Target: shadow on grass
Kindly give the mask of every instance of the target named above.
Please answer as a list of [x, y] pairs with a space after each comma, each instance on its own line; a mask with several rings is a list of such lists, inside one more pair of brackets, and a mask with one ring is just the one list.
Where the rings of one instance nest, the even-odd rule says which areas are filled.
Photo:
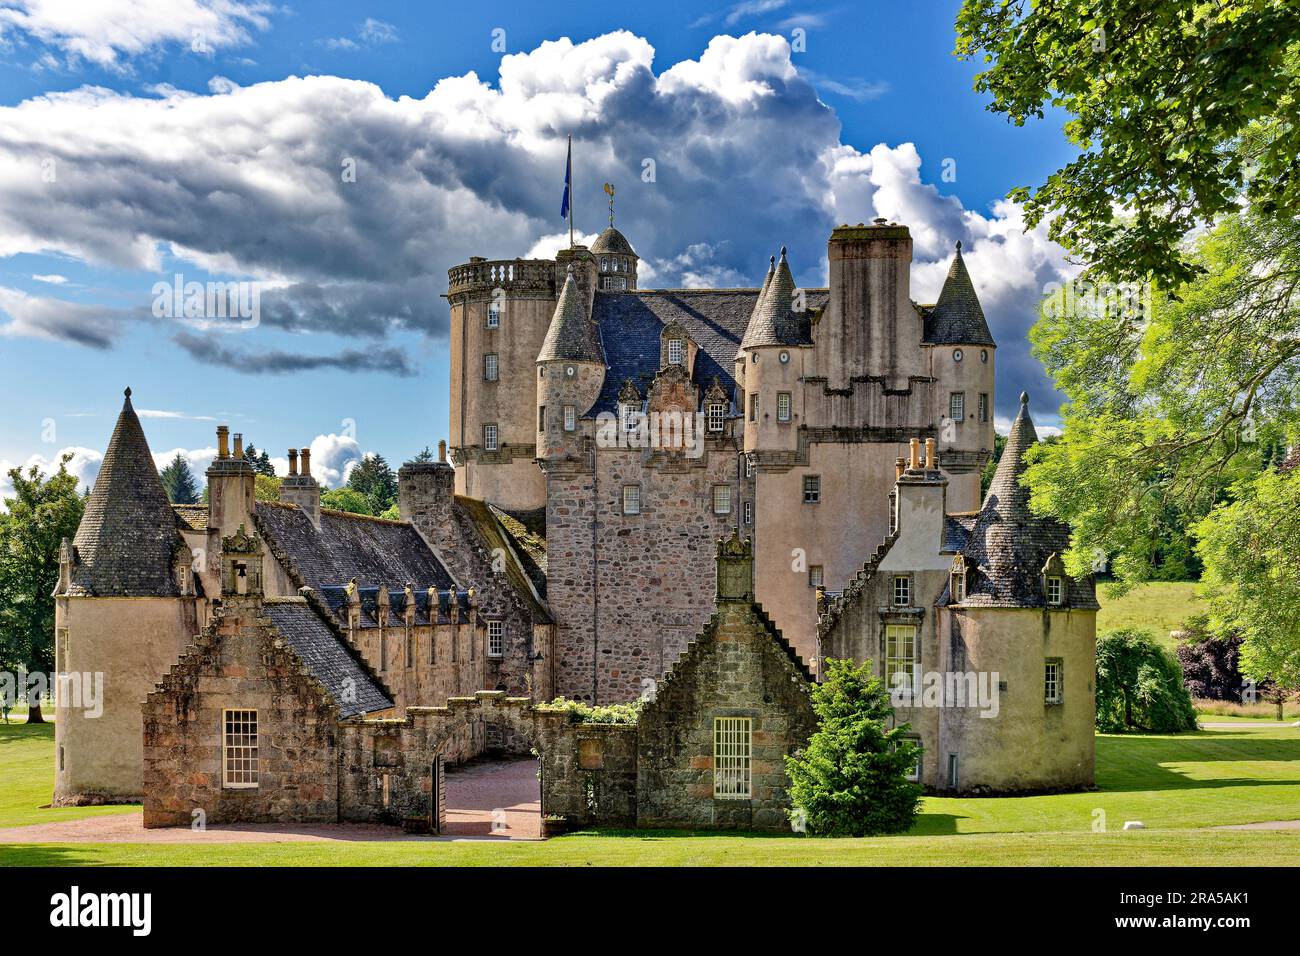
[[30, 845], [18, 844], [4, 844], [0, 841], [0, 867], [44, 867], [67, 866], [92, 866], [101, 865], [95, 853], [96, 847], [62, 846], [35, 844]]

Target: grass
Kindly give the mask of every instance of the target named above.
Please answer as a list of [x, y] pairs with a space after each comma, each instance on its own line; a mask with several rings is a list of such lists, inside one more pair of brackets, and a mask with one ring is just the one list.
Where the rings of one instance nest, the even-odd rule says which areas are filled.
[[[1199, 717], [1215, 722], [1248, 721], [1253, 720], [1278, 721], [1276, 704], [1262, 701], [1251, 704], [1229, 701], [1214, 700], [1197, 698], [1193, 700], [1196, 712]], [[1284, 704], [1282, 721], [1290, 721], [1300, 719], [1300, 702], [1288, 702]]]
[[[607, 832], [574, 834], [539, 843], [433, 842], [359, 842], [255, 844], [54, 844], [5, 846], [0, 829], [0, 866], [27, 865], [646, 865], [1293, 865], [1300, 856], [1300, 831], [1216, 831], [1214, 826], [1297, 818], [1300, 813], [1300, 729], [1243, 726], [1183, 735], [1098, 736], [1097, 792], [1010, 798], [926, 798], [915, 828], [906, 836], [831, 840], [790, 835], [696, 834], [673, 832]], [[53, 775], [51, 727], [0, 726], [0, 828], [108, 813], [135, 812], [136, 807], [46, 809]], [[1142, 820], [1148, 830], [1123, 832], [1125, 820]], [[1106, 832], [1092, 832], [1099, 810], [1105, 813]]]
[[1097, 634], [1124, 628], [1137, 628], [1152, 631], [1162, 645], [1172, 649], [1176, 643], [1169, 637], [1170, 631], [1177, 630], [1187, 618], [1201, 610], [1202, 602], [1195, 596], [1196, 582], [1153, 582], [1137, 586], [1121, 597], [1110, 597], [1108, 593], [1109, 585], [1100, 581], [1096, 591], [1101, 608], [1097, 620]]

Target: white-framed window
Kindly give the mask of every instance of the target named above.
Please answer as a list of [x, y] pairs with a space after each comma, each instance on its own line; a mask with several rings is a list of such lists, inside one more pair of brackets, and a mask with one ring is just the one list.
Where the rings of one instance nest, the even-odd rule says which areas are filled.
[[488, 620], [487, 625], [487, 652], [489, 657], [500, 658], [504, 653], [504, 622], [497, 620]]
[[743, 503], [743, 523], [747, 526], [751, 526], [753, 523], [753, 500], [745, 500]]
[[777, 392], [777, 422], [789, 422], [791, 419], [792, 403], [791, 393], [787, 392]]
[[714, 723], [714, 799], [751, 799], [751, 783], [752, 721], [750, 717], [716, 717]]
[[821, 499], [820, 494], [820, 476], [812, 475], [807, 475], [803, 477], [802, 486], [804, 503], [819, 503]]
[[639, 419], [640, 409], [639, 404], [629, 403], [625, 403], [621, 405], [624, 428], [626, 432], [631, 433], [636, 431]]
[[563, 405], [563, 426], [565, 431], [574, 431], [576, 428], [576, 408], [572, 405]]
[[1046, 704], [1061, 704], [1063, 700], [1063, 663], [1059, 660], [1049, 660], [1045, 662], [1044, 681], [1044, 700]]
[[257, 788], [259, 783], [258, 715], [256, 709], [224, 709], [223, 714], [223, 786], [227, 788]]
[[[906, 774], [906, 780], [913, 782], [919, 782], [921, 777], [922, 767], [922, 752], [918, 749], [915, 762]], [[919, 747], [921, 743], [920, 737], [907, 737], [901, 739], [906, 742], [910, 743]], [[895, 743], [892, 749], [897, 750], [899, 744]]]
[[907, 607], [911, 605], [911, 589], [910, 591], [911, 580], [909, 576], [905, 575], [897, 575], [893, 577], [893, 587], [892, 602], [894, 606]]
[[1058, 606], [1064, 603], [1064, 583], [1063, 578], [1053, 575], [1046, 578], [1046, 591], [1047, 603], [1050, 605]]
[[749, 397], [749, 422], [757, 422], [759, 410], [759, 393], [751, 393]]
[[668, 343], [668, 362], [672, 365], [679, 365], [683, 364], [684, 352], [684, 344], [682, 340], [678, 339], [670, 339]]
[[640, 485], [631, 484], [629, 485], [624, 485], [622, 491], [622, 506], [623, 514], [628, 515], [636, 515], [641, 513], [641, 489]]
[[917, 629], [915, 625], [887, 624], [885, 630], [885, 681], [887, 689], [892, 690], [897, 687], [896, 680], [908, 689], [912, 689], [916, 670], [916, 635]]
[[824, 587], [824, 567], [820, 565], [811, 565], [808, 569], [808, 581], [809, 587], [814, 588]]
[[484, 380], [491, 382], [498, 381], [499, 375], [499, 357], [497, 353], [486, 353], [484, 356]]
[[745, 456], [745, 478], [750, 479], [754, 478], [755, 464], [752, 456]]
[[489, 306], [487, 316], [486, 327], [490, 329], [496, 329], [500, 327], [501, 312], [502, 310], [499, 302], [493, 301]]
[[950, 587], [950, 599], [952, 603], [961, 603], [965, 600], [966, 594], [966, 583], [964, 569], [956, 568], [951, 572]]
[[716, 403], [710, 403], [707, 407], [707, 429], [711, 432], [721, 432], [724, 426], [726, 407], [723, 403]]
[[712, 510], [715, 515], [725, 515], [730, 514], [732, 509], [731, 500], [731, 489], [729, 485], [714, 485], [712, 489]]
[[987, 393], [979, 393], [977, 403], [977, 415], [979, 423], [986, 423], [988, 420], [988, 415], [989, 397]]
[[494, 451], [498, 450], [498, 427], [496, 423], [488, 423], [483, 425], [483, 433], [484, 449], [487, 451]]
[[960, 422], [964, 420], [964, 392], [952, 392], [950, 395], [950, 404], [949, 417], [954, 421]]

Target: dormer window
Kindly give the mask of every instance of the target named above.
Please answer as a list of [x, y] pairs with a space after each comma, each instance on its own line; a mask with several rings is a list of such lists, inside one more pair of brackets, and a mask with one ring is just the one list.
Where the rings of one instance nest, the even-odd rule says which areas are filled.
[[1061, 606], [1064, 602], [1064, 578], [1054, 575], [1049, 575], [1046, 579], [1046, 595], [1047, 603], [1052, 606]]
[[640, 408], [639, 404], [627, 403], [622, 404], [622, 414], [625, 432], [631, 433], [636, 431], [638, 422]]
[[950, 575], [950, 603], [957, 604], [963, 603], [966, 598], [966, 569], [963, 557], [958, 556], [952, 567]]
[[679, 365], [683, 364], [684, 348], [682, 340], [678, 339], [671, 339], [668, 343], [668, 362], [672, 365]]
[[707, 428], [709, 432], [721, 432], [724, 426], [726, 407], [723, 403], [710, 403], [707, 408]]

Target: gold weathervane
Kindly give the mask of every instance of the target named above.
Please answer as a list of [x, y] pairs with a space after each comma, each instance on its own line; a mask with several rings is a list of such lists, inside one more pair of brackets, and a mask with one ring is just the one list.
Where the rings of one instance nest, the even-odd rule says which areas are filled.
[[614, 204], [615, 188], [612, 184], [607, 182], [603, 187], [605, 192], [609, 197], [609, 224], [612, 229], [614, 223]]

